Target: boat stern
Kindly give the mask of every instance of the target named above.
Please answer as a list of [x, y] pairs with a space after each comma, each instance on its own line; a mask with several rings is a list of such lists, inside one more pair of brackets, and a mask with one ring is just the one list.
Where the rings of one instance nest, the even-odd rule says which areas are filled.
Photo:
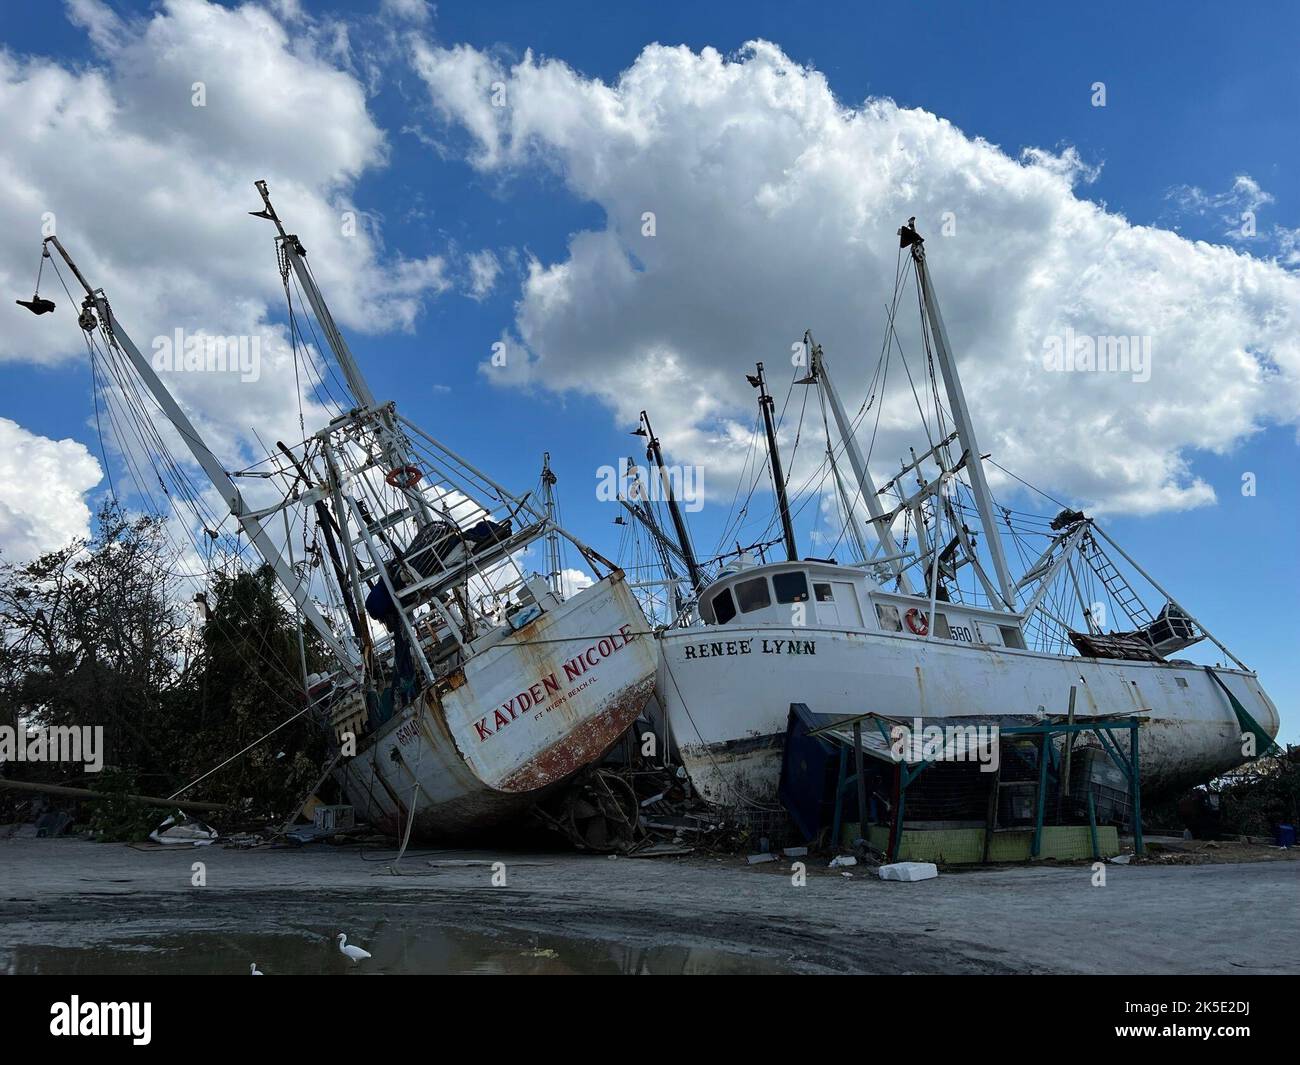
[[528, 793], [548, 787], [600, 758], [634, 721], [653, 692], [657, 660], [654, 637], [621, 572], [615, 572], [550, 610], [490, 648], [472, 657], [465, 667], [443, 680], [439, 695], [445, 720], [458, 750], [475, 775], [491, 789], [508, 793]]

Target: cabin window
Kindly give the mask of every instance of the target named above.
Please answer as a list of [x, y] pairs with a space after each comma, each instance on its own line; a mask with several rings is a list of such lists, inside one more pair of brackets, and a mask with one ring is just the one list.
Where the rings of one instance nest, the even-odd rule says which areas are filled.
[[1020, 649], [1027, 649], [1022, 634], [1019, 629], [1013, 626], [999, 626], [999, 630], [1001, 634], [1004, 645], [1011, 648]]
[[876, 604], [876, 610], [879, 626], [883, 631], [893, 631], [897, 632], [902, 630], [902, 623], [897, 606], [886, 604]]
[[814, 594], [817, 602], [834, 602], [834, 598], [831, 585], [827, 583], [814, 583]]
[[1175, 678], [1177, 686], [1184, 688], [1188, 687], [1188, 683], [1186, 679], [1180, 676]]
[[783, 604], [804, 602], [808, 601], [808, 588], [805, 574], [801, 572], [776, 573], [772, 579], [777, 602]]
[[712, 607], [716, 624], [726, 624], [736, 616], [736, 608], [730, 590], [724, 589], [712, 598]]
[[766, 578], [758, 578], [740, 583], [735, 586], [736, 597], [741, 612], [748, 613], [769, 606], [771, 601]]
[[951, 640], [952, 636], [951, 630], [946, 615], [937, 613], [935, 615], [935, 622], [934, 635], [940, 639]]

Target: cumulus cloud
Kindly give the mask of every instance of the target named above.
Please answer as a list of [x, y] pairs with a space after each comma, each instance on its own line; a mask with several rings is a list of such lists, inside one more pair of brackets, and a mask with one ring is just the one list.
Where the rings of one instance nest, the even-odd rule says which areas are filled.
[[[1195, 449], [1227, 453], [1264, 424], [1293, 421], [1300, 406], [1300, 280], [1274, 263], [1128, 221], [1080, 195], [1097, 170], [1070, 147], [1011, 155], [933, 114], [875, 97], [853, 107], [836, 99], [821, 72], [795, 64], [776, 46], [758, 40], [735, 56], [653, 44], [611, 85], [530, 53], [512, 65], [471, 47], [416, 43], [412, 58], [439, 113], [480, 171], [507, 179], [540, 167], [559, 173], [574, 196], [603, 210], [605, 226], [573, 235], [564, 259], [528, 262], [505, 366], [484, 366], [502, 384], [595, 394], [628, 426], [643, 405], [655, 412], [658, 432], [679, 461], [704, 463], [714, 485], [740, 472], [751, 441], [753, 395], [741, 376], [763, 357], [775, 382], [802, 330], [812, 326], [854, 407], [863, 397], [880, 345], [898, 257], [897, 226], [916, 215], [984, 449], [1023, 477], [1100, 510], [1146, 512], [1207, 504], [1215, 493], [1190, 467]], [[1068, 329], [1078, 335], [1151, 337], [1153, 369], [1145, 384], [1119, 373], [1056, 373], [1045, 368], [1044, 351]], [[888, 471], [918, 438], [912, 395], [896, 386], [883, 404], [871, 465]], [[995, 488], [1008, 497], [1018, 486], [993, 470]], [[899, 337], [919, 357], [915, 327]]]
[[565, 597], [571, 597], [595, 583], [592, 577], [588, 572], [572, 568], [567, 568], [560, 571], [559, 577], [562, 592]]
[[6, 561], [24, 563], [41, 554], [62, 547], [76, 537], [88, 535], [91, 515], [83, 495], [99, 483], [103, 475], [99, 464], [81, 443], [68, 439], [56, 441], [27, 431], [11, 420], [0, 417], [0, 547]]
[[[165, 0], [149, 15], [124, 17], [101, 0], [69, 0], [68, 16], [92, 43], [93, 59], [83, 65], [0, 51], [0, 224], [9, 239], [0, 250], [0, 290], [13, 295], [31, 291], [41, 238], [53, 230], [68, 247], [92, 285], [104, 287], [121, 322], [146, 355], [157, 338], [184, 332], [246, 338], [261, 345], [256, 381], [229, 374], [171, 374], [166, 382], [226, 466], [237, 467], [257, 452], [252, 426], [268, 441], [298, 439], [300, 395], [308, 429], [324, 419], [308, 383], [325, 372], [314, 354], [293, 358], [270, 223], [247, 215], [262, 206], [251, 182], [266, 177], [279, 212], [304, 241], [312, 268], [341, 327], [364, 331], [413, 330], [423, 306], [451, 285], [443, 256], [407, 258], [386, 251], [377, 222], [351, 199], [361, 176], [387, 164], [387, 139], [368, 111], [364, 87], [348, 69], [347, 26], [306, 14], [296, 0], [228, 7], [202, 0]], [[67, 270], [72, 305], [47, 264], [41, 289], [60, 306], [53, 315], [35, 318], [9, 300], [0, 301], [0, 359], [50, 364], [87, 355], [75, 318], [81, 295]]]

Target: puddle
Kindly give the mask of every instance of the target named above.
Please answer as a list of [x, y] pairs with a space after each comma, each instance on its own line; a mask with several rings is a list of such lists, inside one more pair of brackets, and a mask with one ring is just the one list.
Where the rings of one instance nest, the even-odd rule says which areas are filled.
[[[85, 946], [26, 944], [0, 950], [0, 972], [15, 974], [126, 975], [145, 974], [247, 974], [253, 961], [264, 975], [493, 974], [771, 974], [791, 971], [767, 959], [713, 949], [680, 945], [630, 946], [622, 943], [551, 936], [508, 930], [493, 934], [421, 924], [417, 927], [386, 921], [368, 928], [303, 930], [295, 933], [248, 934], [201, 931], [183, 935], [164, 934], [117, 938], [109, 936]], [[371, 951], [373, 958], [355, 964], [338, 952], [336, 932], [348, 931], [348, 941]]]

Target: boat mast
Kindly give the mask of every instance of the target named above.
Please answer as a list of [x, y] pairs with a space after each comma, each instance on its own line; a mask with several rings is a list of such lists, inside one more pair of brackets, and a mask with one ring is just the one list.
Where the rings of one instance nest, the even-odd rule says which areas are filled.
[[1016, 597], [995, 518], [992, 499], [983, 470], [983, 456], [979, 449], [969, 411], [928, 271], [924, 250], [924, 239], [915, 230], [915, 217], [899, 230], [900, 248], [910, 248], [921, 290], [922, 302], [934, 341], [949, 403], [961, 444], [970, 457], [966, 467], [1005, 608], [1015, 612]]
[[879, 495], [859, 449], [854, 432], [831, 378], [821, 347], [814, 342], [811, 331], [805, 331], [804, 342], [809, 352], [811, 375], [823, 389], [863, 499], [871, 518], [870, 525], [885, 555], [880, 561], [888, 564], [903, 594], [912, 594], [913, 590], [903, 565], [904, 557], [894, 540], [888, 519], [880, 503]]
[[[285, 261], [295, 274], [316, 318], [320, 323], [331, 351], [343, 374], [349, 390], [360, 411], [376, 412], [376, 436], [390, 471], [400, 470], [409, 465], [406, 446], [394, 423], [390, 406], [379, 406], [346, 341], [336, 326], [331, 313], [307, 263], [307, 252], [297, 236], [286, 231], [270, 200], [267, 182], [261, 178], [253, 183], [264, 203], [263, 211], [248, 212], [253, 216], [273, 221], [279, 234], [279, 246]], [[433, 516], [423, 495], [411, 485], [400, 489], [417, 518], [417, 525], [427, 523]]]
[[774, 400], [767, 391], [763, 363], [756, 363], [756, 376], [746, 376], [751, 385], [759, 390], [759, 403], [765, 426], [770, 470], [777, 499], [788, 561], [798, 561], [798, 551], [791, 520], [786, 485], [783, 473], [774, 420]]
[[271, 567], [299, 609], [350, 673], [358, 673], [361, 667], [355, 652], [343, 644], [316, 608], [306, 584], [285, 560], [266, 532], [260, 519], [275, 511], [255, 512], [249, 510], [239, 489], [208, 447], [202, 437], [113, 313], [103, 289], [93, 289], [56, 236], [45, 237], [46, 246], [53, 245], [87, 293], [79, 323], [89, 333], [95, 328], [94, 312], [98, 312], [99, 320], [108, 341], [121, 349], [166, 416], [177, 430], [193, 456], [267, 564]]
[[553, 489], [558, 480], [550, 467], [549, 452], [544, 452], [541, 478], [544, 507], [544, 511], [549, 527], [546, 535], [548, 575], [552, 590], [557, 597], [562, 597], [561, 576], [560, 546], [555, 517], [555, 501]]
[[653, 432], [647, 412], [643, 410], [640, 414], [641, 424], [634, 434], [644, 436], [648, 439], [647, 458], [653, 458], [658, 469], [681, 552], [682, 557], [687, 568], [692, 594], [698, 594], [703, 584], [686, 525], [671, 486], [671, 481], [665, 465], [659, 441]]
[[674, 557], [684, 563], [685, 559], [677, 545], [668, 538], [659, 527], [640, 480], [635, 459], [628, 458], [628, 469], [632, 480], [627, 497], [620, 499], [622, 506], [649, 531], [664, 570], [666, 581], [672, 587], [674, 613], [680, 613], [684, 604], [680, 588], [680, 580], [673, 562]]

